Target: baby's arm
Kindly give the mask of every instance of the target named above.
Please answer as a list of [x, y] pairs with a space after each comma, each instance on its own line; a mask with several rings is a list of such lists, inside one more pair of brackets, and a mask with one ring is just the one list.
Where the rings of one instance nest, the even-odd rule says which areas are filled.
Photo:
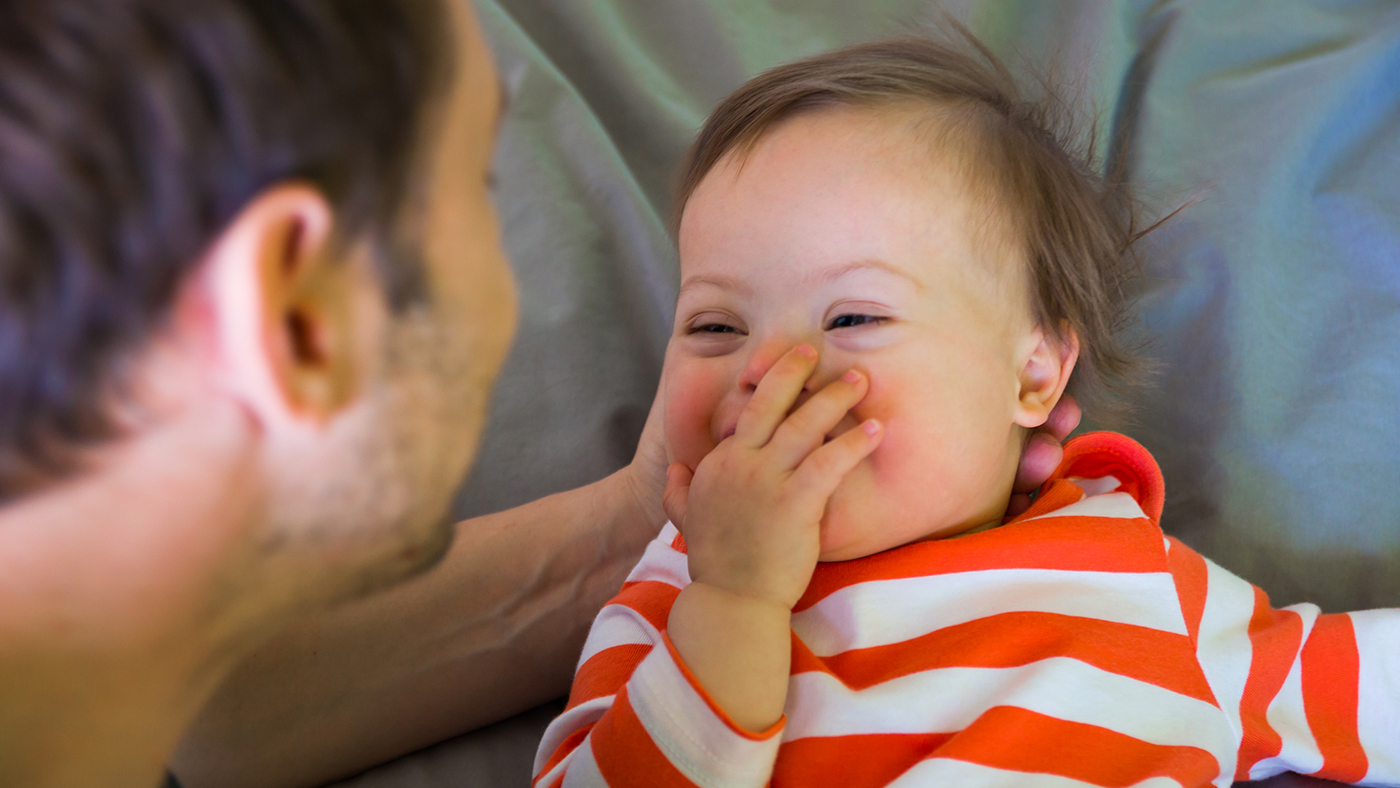
[[673, 465], [668, 477], [666, 508], [687, 542], [691, 584], [682, 591], [670, 614], [668, 630], [676, 650], [711, 697], [738, 725], [750, 731], [765, 731], [779, 722], [785, 704], [789, 675], [791, 610], [807, 587], [819, 557], [820, 522], [828, 500], [841, 479], [879, 444], [879, 423], [867, 422], [824, 444], [824, 437], [866, 395], [867, 379], [854, 371], [819, 392], [788, 416], [816, 365], [816, 352], [804, 345], [783, 356], [760, 383], [740, 418], [735, 432], [704, 459], [692, 475], [684, 466]]
[[1220, 704], [1237, 723], [1241, 738], [1235, 779], [1261, 779], [1286, 770], [1343, 782], [1376, 785], [1400, 785], [1400, 617], [1400, 609], [1323, 615], [1315, 605], [1305, 603], [1274, 610], [1263, 591], [1171, 539], [1169, 554], [1190, 629], [1198, 628], [1198, 656]]
[[[815, 365], [815, 354], [791, 352], [765, 376], [735, 435], [702, 461], [694, 476], [675, 467], [667, 491], [667, 512], [685, 529], [686, 555], [673, 544], [676, 531], [669, 527], [650, 546], [618, 596], [597, 616], [586, 643], [567, 710], [551, 724], [540, 746], [534, 770], [536, 787], [551, 788], [563, 784], [617, 788], [663, 784], [765, 785], [776, 757], [790, 653], [790, 609], [807, 585], [818, 555], [817, 529], [828, 498], [841, 477], [874, 447], [880, 435], [858, 428], [823, 446], [823, 437], [864, 394], [866, 383], [860, 376], [831, 384], [790, 416], [786, 416]], [[759, 700], [746, 705], [749, 691]], [[689, 583], [697, 571], [702, 583]]]

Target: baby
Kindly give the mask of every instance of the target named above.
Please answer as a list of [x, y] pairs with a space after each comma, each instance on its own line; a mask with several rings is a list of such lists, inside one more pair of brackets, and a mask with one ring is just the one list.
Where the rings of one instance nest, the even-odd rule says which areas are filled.
[[714, 112], [693, 148], [682, 185], [679, 237], [682, 282], [666, 365], [665, 426], [671, 465], [665, 502], [671, 521], [591, 628], [566, 711], [547, 730], [533, 769], [537, 786], [1193, 786], [1262, 778], [1288, 769], [1364, 784], [1400, 783], [1400, 622], [1392, 611], [1322, 616], [1312, 604], [1272, 610], [1264, 593], [1161, 533], [1162, 476], [1146, 450], [1119, 434], [1093, 433], [1069, 442], [1061, 466], [1024, 514], [1005, 517], [1018, 460], [1028, 433], [1042, 423], [1070, 385], [1081, 399], [1131, 376], [1132, 359], [1118, 339], [1131, 230], [1120, 191], [1071, 154], [988, 54], [907, 38], [853, 47], [774, 69], [743, 86]]

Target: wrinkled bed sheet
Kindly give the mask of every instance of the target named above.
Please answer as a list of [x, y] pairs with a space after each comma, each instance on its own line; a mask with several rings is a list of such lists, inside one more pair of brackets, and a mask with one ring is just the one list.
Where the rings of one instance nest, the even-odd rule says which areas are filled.
[[[1162, 372], [1140, 400], [1138, 422], [1126, 430], [1155, 452], [1167, 479], [1166, 529], [1224, 566], [1266, 588], [1277, 605], [1309, 600], [1329, 611], [1400, 604], [1400, 250], [1400, 7], [1389, 1], [1262, 0], [1175, 2], [1062, 0], [479, 0], [478, 6], [513, 100], [498, 157], [500, 216], [520, 287], [522, 321], [478, 465], [456, 500], [461, 517], [505, 508], [602, 477], [630, 459], [660, 372], [678, 276], [666, 226], [673, 173], [688, 141], [716, 100], [765, 67], [834, 46], [936, 24], [943, 10], [953, 13], [1009, 62], [1072, 73], [1101, 117], [1100, 142], [1126, 145], [1130, 171], [1154, 216], [1192, 202], [1146, 244], [1148, 281], [1140, 309]], [[535, 741], [556, 707], [546, 707], [374, 770], [342, 785], [360, 788], [425, 788], [452, 785], [526, 786]], [[1284, 776], [1271, 786], [1321, 784]]]

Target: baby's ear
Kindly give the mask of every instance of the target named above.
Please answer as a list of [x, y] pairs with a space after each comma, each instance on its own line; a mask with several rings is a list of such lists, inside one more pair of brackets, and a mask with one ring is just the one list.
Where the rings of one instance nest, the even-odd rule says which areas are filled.
[[1078, 358], [1079, 344], [1078, 334], [1066, 325], [1058, 339], [1047, 335], [1042, 327], [1037, 326], [1023, 341], [1018, 356], [1022, 361], [1019, 373], [1019, 392], [1013, 421], [1020, 426], [1033, 429], [1044, 424], [1052, 410], [1063, 394]]

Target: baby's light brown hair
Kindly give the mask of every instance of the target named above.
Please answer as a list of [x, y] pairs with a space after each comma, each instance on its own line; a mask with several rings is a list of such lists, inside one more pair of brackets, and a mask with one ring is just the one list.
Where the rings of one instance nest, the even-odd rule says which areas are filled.
[[928, 109], [941, 130], [969, 158], [970, 178], [996, 204], [1001, 226], [1010, 228], [1026, 266], [1033, 317], [1051, 340], [1062, 344], [1070, 331], [1079, 339], [1080, 356], [1068, 390], [1087, 408], [1120, 412], [1124, 393], [1140, 380], [1143, 364], [1124, 331], [1132, 323], [1130, 289], [1138, 269], [1133, 243], [1148, 231], [1136, 229], [1134, 201], [1116, 164], [1107, 175], [1099, 173], [1092, 129], [1079, 143], [1068, 103], [1043, 84], [1036, 98], [1028, 98], [1008, 69], [964, 28], [954, 25], [962, 41], [909, 36], [852, 46], [778, 66], [747, 82], [718, 105], [692, 145], [682, 170], [674, 220], [677, 228], [684, 206], [704, 177], [730, 153], [742, 157], [776, 124], [802, 113], [831, 107], [867, 110]]

